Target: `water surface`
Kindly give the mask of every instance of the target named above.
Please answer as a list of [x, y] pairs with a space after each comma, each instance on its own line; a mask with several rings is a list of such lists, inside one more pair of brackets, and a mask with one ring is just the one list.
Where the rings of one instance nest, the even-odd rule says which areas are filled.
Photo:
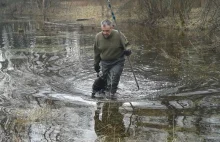
[[219, 56], [211, 50], [204, 50], [203, 46], [209, 46], [202, 38], [198, 45], [195, 40], [191, 40], [190, 33], [183, 33], [166, 29], [147, 28], [137, 24], [120, 26], [121, 30], [127, 37], [130, 42], [133, 53], [130, 59], [141, 90], [137, 89], [130, 67], [127, 60], [119, 85], [117, 102], [105, 99], [91, 99], [91, 87], [96, 75], [93, 69], [93, 43], [95, 34], [101, 30], [96, 26], [82, 26], [78, 23], [66, 23], [38, 22], [30, 20], [0, 22], [0, 89], [0, 99], [1, 141], [30, 141], [35, 142], [58, 141], [73, 142], [104, 141], [108, 142], [117, 141], [136, 142], [153, 141], [158, 142], [171, 141], [202, 141], [220, 141], [219, 90], [219, 65]]

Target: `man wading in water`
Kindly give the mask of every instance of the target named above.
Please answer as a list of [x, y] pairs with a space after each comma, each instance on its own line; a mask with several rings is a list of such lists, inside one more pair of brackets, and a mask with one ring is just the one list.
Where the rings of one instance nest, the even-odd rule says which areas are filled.
[[[127, 49], [124, 49], [123, 45], [124, 43], [126, 48], [127, 48], [128, 42], [124, 35], [119, 33], [118, 31], [113, 29], [113, 26], [111, 21], [109, 20], [105, 20], [101, 22], [101, 29], [102, 31], [97, 34], [95, 38], [94, 49], [94, 68], [97, 73], [101, 72], [100, 71], [100, 64], [101, 66], [102, 71], [102, 75], [100, 78], [106, 82], [105, 91], [106, 93], [107, 91], [107, 97], [114, 99], [116, 98], [115, 92], [116, 94], [118, 84], [119, 84], [120, 77], [122, 73], [124, 66], [125, 59], [124, 55], [128, 56], [131, 54], [131, 50]], [[95, 81], [93, 85], [93, 89], [92, 95], [93, 98], [97, 90], [94, 89], [95, 84], [97, 86]]]

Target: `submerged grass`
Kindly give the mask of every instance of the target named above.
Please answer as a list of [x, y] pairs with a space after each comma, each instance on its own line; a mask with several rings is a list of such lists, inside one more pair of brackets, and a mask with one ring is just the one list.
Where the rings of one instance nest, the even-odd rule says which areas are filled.
[[28, 128], [27, 126], [35, 122], [43, 121], [44, 120], [51, 119], [51, 109], [49, 105], [46, 105], [42, 107], [37, 107], [32, 109], [18, 110], [17, 109], [16, 116], [16, 117], [12, 123], [15, 125], [12, 127], [16, 128], [17, 133], [25, 132], [25, 127], [26, 129]]

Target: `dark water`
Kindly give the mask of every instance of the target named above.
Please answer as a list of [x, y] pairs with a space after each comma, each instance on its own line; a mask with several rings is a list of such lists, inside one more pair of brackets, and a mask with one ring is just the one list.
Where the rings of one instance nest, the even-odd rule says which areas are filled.
[[97, 27], [85, 26], [83, 27], [76, 23], [46, 23], [26, 20], [20, 21], [0, 22], [0, 32], [1, 36], [0, 41], [0, 112], [1, 128], [0, 142], [18, 142], [22, 141], [41, 142], [55, 141], [66, 142], [99, 142], [143, 142], [147, 141], [152, 142], [195, 142], [216, 142], [220, 141], [220, 123], [219, 70], [219, 55], [214, 51], [204, 47], [208, 46], [207, 38], [201, 37], [192, 40], [192, 34], [170, 30], [149, 28], [138, 25], [124, 25], [120, 27], [131, 43], [133, 54], [130, 58], [140, 87], [138, 91], [130, 68], [127, 61], [119, 86], [118, 95], [118, 101], [113, 101], [104, 99], [91, 99], [91, 87], [96, 75], [93, 69], [93, 50], [92, 46], [95, 35], [100, 29]]

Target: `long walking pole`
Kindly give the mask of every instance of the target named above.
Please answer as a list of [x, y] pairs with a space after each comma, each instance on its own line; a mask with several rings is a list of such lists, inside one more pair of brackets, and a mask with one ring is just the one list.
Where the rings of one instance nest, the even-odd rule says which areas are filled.
[[[116, 19], [116, 18], [112, 9], [110, 0], [107, 0], [108, 4], [109, 9], [110, 8], [113, 20], [114, 20], [116, 29], [118, 30], [121, 40], [122, 40], [121, 33], [117, 26]], [[127, 56], [127, 59], [131, 68], [135, 81], [138, 89], [139, 91], [139, 85], [136, 78], [132, 65], [130, 61], [129, 56]], [[125, 43], [123, 42], [122, 42], [124, 50], [125, 48]]]

